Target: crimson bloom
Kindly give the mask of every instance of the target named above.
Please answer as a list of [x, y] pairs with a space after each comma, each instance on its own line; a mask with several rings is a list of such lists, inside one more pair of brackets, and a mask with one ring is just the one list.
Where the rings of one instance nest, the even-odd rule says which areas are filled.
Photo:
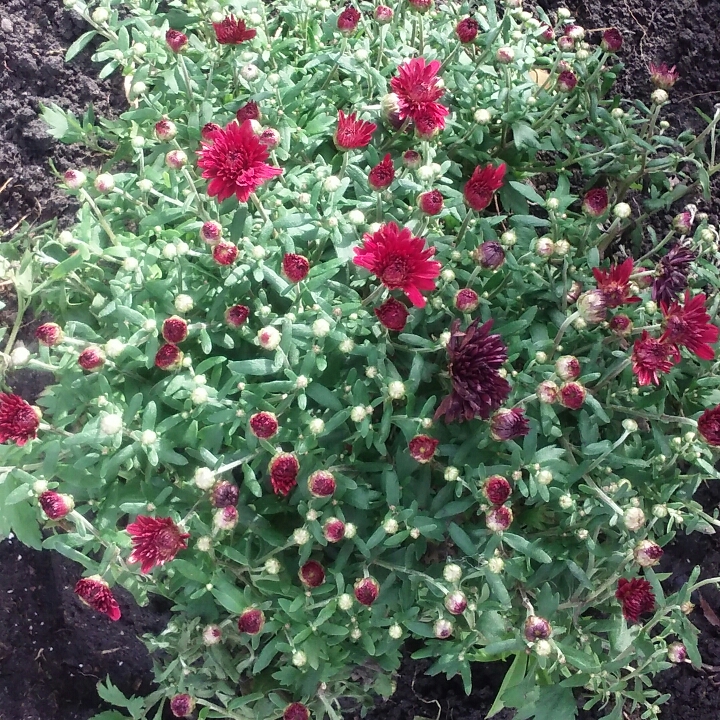
[[237, 258], [238, 252], [237, 246], [231, 242], [221, 240], [212, 247], [212, 256], [217, 263], [222, 266], [228, 266], [233, 264]]
[[173, 29], [168, 29], [165, 38], [168, 45], [174, 53], [180, 52], [186, 48], [188, 43], [188, 39], [186, 35], [180, 31]]
[[480, 300], [479, 296], [476, 291], [475, 291], [470, 288], [464, 288], [459, 290], [455, 297], [454, 302], [456, 308], [461, 311], [467, 313], [474, 311], [479, 306]]
[[667, 90], [673, 87], [679, 78], [679, 74], [676, 69], [676, 66], [669, 67], [666, 63], [654, 64], [656, 63], [649, 63], [648, 68], [652, 84], [659, 88]]
[[652, 590], [652, 586], [647, 580], [640, 578], [635, 578], [628, 580], [624, 578], [619, 578], [617, 589], [615, 596], [621, 603], [623, 616], [630, 622], [639, 622], [641, 614], [653, 611], [655, 605], [655, 596]]
[[297, 283], [304, 279], [309, 274], [310, 265], [308, 259], [304, 256], [293, 253], [288, 253], [283, 256], [282, 265], [283, 274], [293, 283]]
[[373, 190], [380, 191], [388, 187], [393, 181], [395, 177], [394, 165], [390, 154], [388, 152], [383, 159], [383, 160], [371, 169], [368, 176], [368, 181]]
[[696, 258], [695, 253], [688, 248], [678, 244], [671, 248], [669, 252], [659, 261], [652, 287], [652, 299], [660, 302], [664, 301], [668, 303], [674, 300], [679, 292], [685, 289], [688, 283], [688, 274], [691, 264]]
[[166, 343], [161, 346], [156, 353], [154, 363], [159, 369], [170, 371], [176, 370], [181, 367], [183, 359], [183, 352], [175, 345], [171, 343]]
[[238, 619], [238, 630], [242, 633], [246, 633], [250, 635], [255, 635], [261, 632], [265, 623], [265, 617], [263, 611], [258, 608], [246, 608], [240, 615]]
[[14, 394], [0, 393], [0, 443], [12, 441], [18, 446], [24, 446], [28, 440], [34, 439], [37, 435], [37, 430], [39, 426], [39, 418], [32, 406], [19, 396]]
[[61, 327], [55, 323], [50, 322], [40, 325], [35, 332], [35, 336], [41, 344], [50, 347], [55, 346], [61, 343], [64, 338], [64, 333]]
[[325, 582], [325, 571], [323, 567], [318, 561], [310, 560], [302, 565], [299, 571], [298, 576], [303, 584], [311, 588], [318, 587]]
[[492, 475], [486, 479], [483, 485], [482, 490], [486, 498], [494, 505], [503, 505], [511, 495], [512, 491], [511, 485], [505, 477], [498, 475]]
[[607, 271], [596, 268], [591, 269], [597, 282], [597, 287], [604, 293], [606, 304], [607, 308], [616, 308], [624, 304], [641, 302], [641, 298], [634, 296], [629, 296], [629, 291], [630, 277], [633, 271], [633, 258], [628, 258], [622, 263], [613, 265]]
[[201, 133], [201, 138], [206, 141], [210, 142], [217, 131], [221, 131], [222, 129], [217, 123], [209, 122], [202, 126]]
[[424, 240], [414, 236], [408, 228], [400, 229], [396, 223], [390, 222], [383, 225], [373, 234], [364, 234], [362, 246], [354, 248], [354, 264], [365, 268], [378, 277], [389, 290], [401, 289], [415, 307], [424, 307], [426, 302], [420, 291], [431, 291], [435, 289], [435, 280], [440, 272], [440, 263], [431, 259], [435, 252], [435, 248], [426, 248]]
[[564, 92], [572, 92], [577, 84], [577, 77], [571, 70], [564, 70], [559, 75], [557, 81], [557, 88]]
[[492, 438], [497, 441], [505, 441], [525, 436], [529, 433], [530, 428], [528, 419], [526, 417], [522, 408], [514, 408], [510, 409], [500, 409], [493, 415], [490, 421], [490, 433]]
[[439, 440], [426, 435], [417, 435], [410, 440], [409, 445], [409, 451], [412, 458], [422, 464], [430, 462], [434, 456], [439, 442]]
[[366, 147], [370, 143], [373, 133], [378, 128], [376, 124], [366, 121], [357, 118], [356, 113], [352, 113], [346, 116], [341, 109], [338, 112], [338, 126], [333, 139], [338, 150], [344, 151]]
[[273, 167], [265, 163], [269, 153], [267, 146], [259, 140], [253, 131], [250, 119], [245, 121], [240, 125], [233, 121], [220, 130], [215, 132], [211, 142], [203, 141], [197, 165], [203, 170], [202, 177], [210, 180], [208, 187], [208, 195], [217, 197], [220, 203], [234, 194], [240, 202], [244, 202], [267, 180], [282, 174], [282, 168]]
[[139, 515], [134, 522], [128, 525], [126, 529], [132, 539], [133, 549], [128, 561], [130, 563], [141, 563], [141, 573], [146, 574], [151, 572], [154, 567], [160, 566], [173, 559], [178, 551], [188, 548], [186, 539], [190, 537], [190, 533], [182, 533], [171, 517], [155, 518]]
[[99, 576], [95, 575], [87, 578], [83, 578], [78, 581], [75, 586], [74, 591], [85, 604], [98, 611], [107, 615], [113, 621], [119, 620], [121, 616], [121, 612], [117, 602], [112, 593], [107, 583]]
[[467, 17], [459, 22], [456, 27], [456, 34], [460, 42], [464, 44], [470, 43], [474, 41], [478, 34], [479, 28], [478, 22], [473, 17]]
[[470, 179], [466, 184], [464, 188], [464, 195], [467, 205], [474, 210], [479, 212], [485, 209], [490, 203], [495, 192], [500, 189], [506, 171], [506, 167], [505, 163], [501, 163], [497, 168], [490, 164], [486, 165], [483, 169], [479, 166], [476, 167]]
[[272, 437], [277, 433], [279, 426], [277, 418], [274, 413], [266, 411], [261, 411], [252, 415], [249, 420], [250, 429], [255, 436], [262, 439], [268, 439]]
[[619, 51], [623, 45], [623, 37], [620, 31], [615, 28], [610, 28], [604, 31], [601, 42], [601, 46], [604, 51], [614, 53]]
[[393, 331], [400, 332], [404, 329], [409, 316], [409, 312], [403, 303], [391, 297], [379, 306], [373, 310], [382, 325], [388, 329]]
[[224, 316], [226, 323], [234, 327], [239, 327], [247, 321], [251, 310], [245, 305], [238, 304], [230, 307], [226, 310]]
[[369, 576], [356, 581], [354, 585], [354, 593], [355, 597], [359, 603], [366, 606], [370, 606], [374, 603], [378, 596], [380, 591], [380, 584], [373, 577]]
[[161, 333], [164, 340], [169, 343], [176, 344], [185, 340], [188, 335], [188, 325], [186, 321], [178, 316], [171, 316], [163, 321], [161, 328]]
[[351, 6], [347, 6], [339, 15], [337, 21], [337, 28], [344, 34], [350, 34], [355, 31], [359, 23], [361, 16], [359, 11], [355, 8]]
[[441, 66], [440, 62], [436, 60], [426, 63], [425, 59], [421, 57], [412, 59], [399, 67], [397, 76], [391, 79], [390, 85], [393, 92], [397, 95], [398, 101], [399, 118], [402, 122], [409, 118], [413, 120], [417, 117], [430, 116], [435, 119], [435, 126], [441, 130], [445, 127], [445, 117], [449, 114], [449, 110], [437, 102], [444, 93], [444, 89], [440, 86], [437, 74]]
[[297, 459], [293, 454], [282, 452], [275, 456], [270, 462], [269, 467], [271, 483], [275, 494], [287, 496], [297, 483], [297, 477], [299, 470], [299, 463]]
[[307, 482], [310, 493], [315, 497], [327, 497], [332, 496], [336, 488], [336, 482], [332, 473], [324, 470], [317, 470], [310, 475]]
[[74, 508], [74, 501], [72, 496], [55, 492], [56, 491], [48, 490], [39, 495], [38, 502], [49, 519], [55, 521], [65, 518]]
[[466, 421], [478, 417], [486, 419], [505, 402], [510, 392], [510, 386], [506, 379], [500, 376], [499, 371], [507, 358], [507, 349], [499, 334], [489, 335], [493, 320], [488, 321], [479, 327], [479, 317], [464, 331], [460, 330], [460, 320], [455, 320], [451, 327], [451, 337], [447, 347], [449, 362], [448, 368], [452, 383], [452, 391], [441, 403], [434, 416], [435, 421], [444, 415], [445, 423]]
[[698, 431], [700, 435], [709, 445], [716, 446], [720, 446], [720, 404], [714, 408], [705, 410], [698, 420]]
[[218, 43], [236, 45], [254, 38], [257, 34], [255, 29], [247, 27], [245, 21], [236, 19], [233, 15], [230, 15], [223, 19], [221, 23], [213, 23], [213, 27], [216, 37]]
[[691, 298], [690, 291], [686, 290], [683, 306], [678, 301], [674, 301], [669, 305], [662, 300], [660, 304], [665, 321], [665, 330], [659, 341], [669, 343], [673, 346], [685, 346], [699, 358], [705, 360], [712, 360], [715, 356], [714, 350], [710, 346], [718, 341], [720, 330], [717, 326], [710, 323], [710, 317], [705, 307], [706, 297], [703, 292]]
[[439, 214], [442, 211], [444, 203], [444, 199], [440, 191], [436, 189], [421, 193], [418, 197], [418, 205], [421, 211], [426, 214], [432, 216]]
[[175, 717], [181, 718], [185, 718], [191, 715], [195, 707], [195, 701], [192, 697], [185, 693], [173, 695], [170, 701], [170, 710]]
[[673, 358], [677, 350], [672, 345], [652, 337], [644, 330], [642, 336], [634, 344], [632, 356], [632, 370], [638, 378], [639, 385], [643, 386], [651, 384], [660, 385], [659, 373], [669, 372], [675, 363]]
[[250, 100], [236, 111], [236, 120], [241, 124], [246, 120], [261, 120], [261, 112], [257, 102]]
[[593, 188], [587, 192], [583, 200], [582, 207], [584, 212], [594, 218], [598, 218], [605, 214], [608, 208], [609, 202], [608, 194], [606, 188]]

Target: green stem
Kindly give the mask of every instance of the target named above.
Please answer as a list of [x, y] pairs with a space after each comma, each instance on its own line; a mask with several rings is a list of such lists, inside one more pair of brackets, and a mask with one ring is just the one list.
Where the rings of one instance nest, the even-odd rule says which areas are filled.
[[639, 258], [636, 262], [637, 266], [643, 261], [651, 257], [661, 249], [671, 240], [674, 235], [674, 229], [671, 229], [661, 241], [657, 244], [650, 250]]
[[552, 359], [553, 355], [557, 349], [567, 329], [573, 321], [580, 317], [579, 311], [575, 311], [564, 320], [557, 333], [553, 343], [553, 347], [548, 356], [548, 361]]
[[338, 179], [342, 180], [346, 171], [348, 165], [349, 159], [349, 151], [345, 151], [342, 155], [342, 160], [340, 169], [338, 175]]
[[320, 89], [321, 92], [327, 89], [334, 77], [334, 76], [338, 69], [342, 58], [345, 53], [347, 46], [348, 41], [347, 36], [343, 36], [341, 48], [339, 55], [327, 77]]
[[186, 66], [184, 57], [180, 54], [177, 55], [179, 65], [187, 90], [188, 94], [188, 98], [194, 109], [195, 106], [195, 101], [192, 86], [191, 80]]
[[376, 222], [381, 222], [383, 215], [382, 192], [376, 192]]
[[21, 293], [16, 285], [17, 310], [15, 320], [9, 336], [5, 345], [4, 352], [9, 355], [22, 325], [22, 321], [27, 308], [27, 302], [23, 293]]
[[607, 404], [603, 407], [610, 410], [614, 410], [647, 420], [653, 420], [665, 423], [676, 423], [697, 427], [696, 421], [686, 417], [663, 414], [656, 414], [644, 412], [633, 408], [611, 404]]
[[472, 208], [468, 208], [465, 216], [462, 223], [457, 235], [454, 245], [456, 248], [460, 246], [460, 244], [463, 239], [473, 215], [473, 211]]
[[106, 233], [113, 244], [117, 246], [118, 242], [114, 233], [108, 224], [99, 208], [94, 200], [84, 188], [81, 188], [79, 192], [80, 197], [86, 202], [88, 203], [95, 214], [101, 226]]

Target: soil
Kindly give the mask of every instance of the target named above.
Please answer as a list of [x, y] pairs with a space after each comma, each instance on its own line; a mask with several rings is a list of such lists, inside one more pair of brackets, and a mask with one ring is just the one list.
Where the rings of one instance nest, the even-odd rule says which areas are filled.
[[[148, 693], [152, 686], [151, 660], [137, 636], [162, 629], [167, 620], [167, 607], [159, 601], [138, 609], [124, 591], [116, 589], [125, 615], [115, 624], [81, 606], [71, 590], [82, 569], [56, 554], [34, 552], [11, 539], [0, 544], [0, 719], [5, 720], [86, 720], [105, 708], [96, 693], [96, 683], [107, 675], [127, 695]], [[74, 201], [58, 190], [49, 166], [51, 157], [58, 170], [95, 163], [91, 155], [49, 139], [36, 115], [41, 103], [53, 102], [79, 113], [92, 101], [99, 116], [112, 116], [125, 104], [118, 77], [99, 81], [88, 48], [68, 66], [63, 63], [64, 51], [86, 29], [77, 16], [64, 9], [60, 0], [0, 0], [0, 233], [11, 234], [23, 220], [32, 224], [56, 218], [62, 226], [72, 223]], [[720, 4], [715, 0], [621, 0], [616, 3], [542, 0], [538, 3], [550, 11], [566, 3], [587, 30], [616, 26], [623, 31], [626, 43], [621, 56], [628, 69], [617, 89], [626, 97], [648, 97], [651, 91], [646, 69], [647, 61], [674, 63], [682, 75], [671, 94], [672, 104], [665, 115], [676, 132], [689, 126], [699, 132], [705, 125], [694, 107], [712, 116], [720, 95]], [[503, 679], [503, 664], [477, 666], [473, 673], [473, 695], [466, 697], [459, 680], [424, 676], [427, 664], [410, 660], [407, 656], [398, 675], [396, 694], [369, 711], [370, 720], [412, 720], [416, 717], [471, 720], [484, 718]], [[691, 618], [700, 631], [700, 649], [705, 665], [701, 670], [683, 664], [657, 678], [657, 690], [673, 694], [661, 716], [675, 720], [717, 720], [720, 701], [720, 652], [720, 621], [699, 605]], [[673, 573], [674, 582], [682, 583], [700, 557], [703, 562], [703, 577], [720, 576], [720, 549], [716, 537], [699, 534], [679, 538], [666, 552], [661, 570]], [[13, 389], [32, 402], [43, 386], [43, 377], [19, 373], [12, 380]], [[720, 485], [702, 487], [697, 498], [710, 513], [720, 504]], [[720, 615], [720, 593], [707, 587], [702, 593], [708, 607]], [[701, 207], [717, 221], [720, 210], [716, 200]], [[29, 317], [20, 339], [31, 338], [32, 321]], [[579, 712], [579, 720], [592, 720], [604, 714]], [[504, 710], [496, 720], [508, 720], [513, 714]]]

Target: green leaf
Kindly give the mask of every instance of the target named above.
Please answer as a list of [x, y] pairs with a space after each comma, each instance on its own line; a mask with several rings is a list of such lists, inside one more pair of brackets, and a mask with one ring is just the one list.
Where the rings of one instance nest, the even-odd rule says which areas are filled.
[[66, 52], [65, 58], [65, 62], [69, 62], [85, 48], [93, 38], [97, 35], [97, 31], [91, 30], [86, 32], [82, 35], [69, 46]]
[[448, 529], [452, 539], [459, 548], [466, 554], [472, 557], [476, 555], [478, 551], [478, 546], [457, 524], [451, 523]]
[[505, 532], [502, 537], [504, 541], [514, 549], [535, 560], [542, 563], [551, 563], [552, 559], [544, 550], [532, 544], [524, 538], [513, 534]]
[[506, 707], [502, 699], [503, 693], [508, 689], [520, 683], [525, 676], [528, 662], [528, 655], [524, 653], [518, 653], [515, 657], [515, 659], [506, 673], [493, 704], [485, 717], [490, 718]]
[[258, 656], [253, 667], [253, 674], [257, 674], [266, 668], [272, 661], [278, 652], [277, 645], [277, 640], [272, 640], [264, 647]]
[[314, 382], [307, 386], [305, 393], [322, 407], [338, 412], [342, 410], [343, 406], [336, 393], [316, 382]]
[[185, 577], [191, 580], [204, 584], [208, 582], [208, 575], [195, 565], [185, 560], [179, 559], [175, 559], [171, 566]]
[[539, 687], [539, 696], [537, 700], [531, 707], [520, 709], [514, 720], [527, 720], [531, 718], [538, 720], [573, 720], [577, 714], [577, 705], [571, 689], [557, 685]]
[[250, 360], [236, 361], [228, 363], [230, 370], [241, 375], [268, 375], [276, 373], [282, 365], [278, 365], [274, 360], [262, 359], [252, 359]]
[[511, 125], [511, 127], [515, 146], [519, 149], [528, 148], [538, 148], [539, 146], [537, 133], [529, 124], [518, 122]]

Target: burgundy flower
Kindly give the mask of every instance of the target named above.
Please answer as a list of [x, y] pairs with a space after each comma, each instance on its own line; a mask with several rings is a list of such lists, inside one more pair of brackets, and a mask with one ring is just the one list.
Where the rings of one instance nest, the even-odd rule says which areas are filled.
[[652, 298], [657, 301], [669, 303], [673, 301], [679, 293], [687, 287], [688, 281], [687, 276], [691, 265], [696, 258], [695, 252], [679, 244], [673, 247], [659, 262], [656, 270], [657, 274], [653, 282], [652, 291]]
[[580, 409], [585, 402], [586, 392], [584, 386], [577, 382], [571, 381], [563, 384], [560, 388], [559, 401], [561, 405], [569, 409], [576, 410]]
[[441, 403], [435, 414], [435, 421], [444, 415], [446, 423], [467, 421], [477, 417], [486, 419], [505, 402], [510, 392], [510, 385], [498, 372], [507, 359], [507, 349], [499, 335], [490, 335], [492, 319], [479, 327], [479, 319], [475, 319], [465, 331], [460, 330], [460, 320], [455, 320], [451, 327], [451, 337], [447, 347], [449, 362], [448, 368], [452, 384], [452, 391]]
[[341, 33], [347, 35], [352, 34], [356, 29], [359, 23], [361, 16], [359, 11], [355, 8], [351, 6], [347, 6], [339, 15], [337, 21], [337, 26]]
[[357, 581], [354, 585], [354, 593], [355, 597], [359, 603], [365, 606], [371, 606], [376, 600], [380, 591], [380, 584], [372, 577], [366, 577]]
[[175, 344], [167, 343], [160, 347], [156, 353], [154, 364], [160, 369], [170, 371], [175, 370], [181, 367], [183, 359], [183, 353]]
[[307, 707], [303, 704], [299, 702], [295, 702], [288, 705], [283, 712], [283, 720], [310, 720], [310, 713]]
[[213, 122], [209, 122], [204, 125], [201, 130], [201, 139], [211, 143], [213, 137], [215, 133], [222, 130], [221, 126]]
[[260, 142], [264, 144], [269, 150], [273, 150], [281, 143], [281, 136], [279, 131], [274, 128], [265, 128], [259, 136]]
[[218, 43], [236, 45], [252, 39], [256, 36], [256, 29], [248, 28], [243, 20], [236, 19], [232, 14], [223, 19], [221, 23], [213, 23], [213, 27], [216, 37]]
[[279, 425], [276, 417], [274, 413], [266, 411], [262, 411], [252, 415], [249, 420], [250, 429], [255, 436], [262, 439], [268, 439], [272, 437], [277, 433]]
[[[659, 341], [677, 347], [685, 347], [702, 360], [713, 360], [715, 356], [714, 350], [710, 346], [718, 341], [720, 330], [716, 325], [710, 323], [710, 316], [705, 308], [706, 296], [702, 293], [691, 298], [689, 289], [685, 293], [684, 306], [674, 300], [669, 306], [665, 301], [660, 302], [662, 313], [665, 319], [665, 330]], [[676, 349], [676, 359], [679, 359], [678, 354]]]
[[310, 267], [308, 259], [304, 256], [293, 253], [286, 253], [283, 258], [282, 265], [283, 274], [293, 283], [297, 283], [301, 281], [308, 275]]
[[344, 538], [345, 532], [345, 524], [343, 521], [336, 518], [331, 518], [326, 521], [323, 526], [323, 534], [327, 541], [333, 543], [338, 542]]
[[0, 393], [0, 443], [12, 441], [18, 446], [24, 446], [28, 441], [36, 437], [40, 421], [38, 416], [33, 407], [18, 395], [5, 393]]
[[441, 63], [437, 59], [426, 64], [425, 58], [412, 58], [398, 68], [398, 75], [390, 80], [391, 90], [397, 95], [399, 120], [403, 122], [409, 118], [413, 120], [417, 117], [430, 115], [435, 118], [435, 125], [440, 129], [445, 128], [445, 118], [449, 113], [448, 109], [436, 101], [444, 94], [444, 89], [440, 86], [437, 74], [441, 67]]
[[103, 366], [105, 362], [105, 355], [99, 347], [91, 346], [81, 352], [78, 358], [78, 362], [82, 369], [89, 371], [97, 370]]
[[186, 48], [188, 43], [188, 39], [186, 35], [178, 30], [168, 29], [165, 38], [168, 45], [174, 53], [178, 53]]
[[177, 134], [177, 126], [170, 120], [165, 118], [155, 123], [155, 133], [158, 139], [162, 141], [169, 141], [175, 138]]
[[418, 197], [418, 205], [422, 212], [428, 215], [433, 216], [439, 214], [443, 208], [444, 203], [444, 199], [439, 190], [435, 189], [420, 194]]
[[187, 549], [186, 539], [190, 537], [190, 533], [182, 533], [171, 517], [155, 518], [139, 515], [134, 522], [128, 525], [126, 530], [132, 539], [133, 550], [128, 560], [129, 563], [141, 563], [141, 572], [145, 574], [151, 572], [154, 567], [161, 566], [174, 558], [178, 551]]
[[524, 413], [523, 408], [517, 408], [507, 409], [499, 409], [490, 419], [490, 433], [492, 438], [497, 441], [506, 441], [520, 437], [526, 436], [529, 432], [529, 422]]
[[212, 245], [216, 244], [222, 237], [222, 226], [220, 223], [211, 220], [203, 223], [200, 230], [200, 238], [207, 244]]
[[434, 456], [439, 442], [439, 440], [426, 435], [417, 435], [410, 440], [409, 445], [409, 451], [412, 458], [422, 464], [430, 462]]
[[679, 78], [679, 74], [674, 66], [670, 67], [665, 63], [656, 64], [650, 62], [648, 69], [652, 84], [659, 88], [666, 90], [672, 88]]
[[486, 269], [496, 270], [504, 264], [505, 260], [505, 251], [500, 243], [493, 241], [485, 241], [478, 246], [475, 254], [479, 265]]
[[623, 37], [620, 31], [615, 28], [608, 28], [603, 34], [601, 42], [601, 47], [605, 52], [616, 53], [623, 47]]
[[319, 470], [312, 473], [309, 477], [307, 482], [310, 493], [315, 497], [327, 497], [332, 496], [336, 488], [336, 482], [332, 473], [324, 470]]
[[75, 586], [74, 591], [85, 604], [97, 611], [107, 615], [111, 621], [115, 621], [119, 620], [121, 616], [121, 611], [107, 583], [99, 576], [95, 575], [87, 578], [83, 578], [78, 581]]
[[50, 347], [58, 345], [64, 340], [64, 333], [61, 327], [55, 323], [49, 322], [41, 325], [36, 329], [35, 336], [40, 344]]
[[234, 263], [238, 254], [238, 249], [236, 245], [231, 242], [221, 240], [212, 247], [212, 252], [213, 258], [220, 266], [228, 266]]
[[512, 490], [509, 482], [505, 477], [498, 475], [492, 475], [486, 479], [483, 485], [483, 493], [493, 505], [503, 505], [511, 495]]
[[186, 321], [178, 316], [172, 316], [163, 321], [161, 329], [161, 333], [166, 342], [174, 344], [180, 343], [186, 339], [188, 335], [188, 326]]
[[371, 169], [368, 175], [368, 182], [372, 189], [376, 191], [382, 191], [391, 185], [395, 177], [395, 172], [393, 162], [390, 154], [388, 152], [383, 159], [383, 160]]
[[566, 381], [577, 379], [581, 373], [581, 366], [579, 361], [575, 356], [569, 355], [559, 357], [555, 364], [555, 372], [561, 379]]
[[297, 477], [299, 470], [299, 463], [297, 459], [293, 454], [282, 452], [275, 456], [271, 461], [269, 465], [269, 469], [271, 482], [275, 494], [287, 496], [290, 492], [297, 484]]
[[239, 489], [237, 485], [228, 481], [221, 481], [212, 489], [211, 501], [212, 505], [217, 508], [222, 508], [233, 507], [237, 505], [239, 498]]
[[651, 384], [660, 385], [660, 373], [668, 373], [675, 363], [674, 356], [676, 351], [673, 346], [650, 336], [644, 329], [642, 336], [634, 343], [632, 357], [632, 371], [637, 376], [639, 386], [645, 386]]
[[325, 582], [325, 571], [323, 567], [318, 561], [310, 560], [302, 565], [298, 574], [302, 583], [308, 587], [313, 588], [319, 587], [321, 585]]
[[433, 0], [408, 0], [408, 3], [412, 9], [421, 14], [425, 13], [431, 9], [433, 5]]
[[385, 5], [377, 5], [374, 11], [374, 18], [378, 24], [383, 25], [390, 23], [392, 20], [394, 15], [394, 11], [389, 7]]
[[490, 164], [486, 165], [483, 169], [479, 166], [476, 167], [470, 179], [466, 184], [464, 188], [464, 193], [465, 201], [469, 207], [478, 212], [484, 210], [490, 203], [495, 192], [502, 186], [506, 168], [505, 163], [501, 163], [497, 168]]
[[[609, 203], [608, 194], [606, 188], [593, 188], [587, 192], [583, 200], [582, 206], [583, 212], [592, 217], [598, 218], [604, 215], [608, 209]], [[632, 259], [629, 266], [632, 268]]]
[[237, 122], [241, 125], [247, 120], [254, 120], [261, 121], [261, 112], [257, 102], [250, 100], [236, 111], [236, 116]]
[[509, 528], [513, 521], [513, 514], [511, 509], [503, 504], [499, 506], [494, 506], [486, 515], [486, 527], [492, 532], [503, 532]]
[[185, 718], [191, 715], [195, 707], [195, 700], [187, 694], [183, 693], [184, 694], [177, 694], [170, 699], [170, 710], [175, 717], [181, 718]]
[[575, 89], [577, 82], [577, 77], [571, 70], [564, 70], [558, 75], [557, 84], [558, 89], [564, 92], [570, 92]]
[[391, 297], [374, 310], [375, 314], [382, 325], [390, 330], [401, 332], [405, 327], [409, 314], [408, 310], [403, 303]]
[[253, 132], [251, 121], [247, 120], [240, 125], [233, 121], [220, 131], [215, 133], [211, 143], [201, 142], [202, 148], [199, 154], [198, 166], [203, 170], [202, 177], [210, 180], [207, 191], [209, 196], [216, 196], [220, 203], [234, 194], [240, 202], [247, 202], [251, 194], [269, 179], [282, 174], [282, 169], [265, 164], [269, 150]]
[[656, 543], [650, 540], [642, 540], [635, 548], [633, 552], [634, 558], [637, 563], [643, 567], [650, 567], [658, 564], [664, 553], [661, 547]]
[[226, 323], [234, 327], [239, 327], [247, 321], [251, 310], [245, 305], [238, 304], [230, 307], [226, 310], [224, 315]]
[[41, 494], [38, 499], [43, 510], [49, 519], [55, 521], [62, 519], [68, 515], [74, 508], [74, 501], [72, 496], [58, 493], [49, 489]]
[[547, 380], [538, 384], [536, 388], [536, 394], [539, 401], [546, 404], [553, 404], [559, 400], [559, 388], [555, 382]]
[[609, 322], [609, 326], [612, 331], [618, 335], [623, 336], [627, 336], [632, 332], [633, 326], [632, 320], [626, 315], [622, 314], [618, 314], [611, 318]]
[[422, 155], [418, 152], [414, 150], [408, 150], [403, 153], [402, 159], [403, 165], [409, 169], [415, 169], [419, 168], [422, 163]]
[[628, 580], [624, 578], [619, 578], [617, 589], [615, 596], [621, 603], [623, 616], [630, 622], [639, 622], [641, 614], [653, 611], [655, 605], [655, 598], [651, 585], [647, 580], [639, 578], [635, 578]]
[[240, 614], [238, 621], [238, 629], [241, 633], [245, 633], [251, 635], [256, 635], [262, 631], [265, 623], [265, 617], [263, 611], [257, 608], [247, 608]]
[[408, 228], [400, 229], [396, 223], [390, 222], [383, 225], [373, 234], [364, 234], [362, 246], [353, 248], [355, 255], [353, 263], [365, 268], [378, 277], [389, 290], [402, 289], [415, 307], [424, 307], [426, 302], [420, 291], [431, 291], [435, 289], [435, 278], [440, 274], [440, 263], [431, 259], [435, 252], [434, 248], [426, 248], [424, 240], [414, 236]]
[[377, 128], [376, 124], [366, 121], [357, 118], [356, 112], [346, 116], [341, 109], [338, 112], [338, 126], [333, 139], [338, 150], [343, 151], [362, 148], [366, 147], [370, 143], [373, 134]]
[[450, 593], [446, 597], [444, 603], [446, 609], [453, 615], [460, 615], [466, 610], [468, 605], [467, 598], [463, 592], [457, 590]]
[[459, 41], [464, 44], [470, 43], [474, 41], [478, 34], [479, 28], [478, 22], [473, 17], [466, 17], [457, 24], [455, 31]]
[[715, 446], [720, 446], [720, 404], [715, 407], [704, 411], [698, 420], [698, 432], [703, 439], [710, 445]]
[[605, 319], [607, 312], [607, 300], [604, 292], [599, 289], [586, 291], [579, 296], [577, 300], [577, 309], [581, 316], [586, 322], [594, 324], [600, 323]]
[[633, 271], [633, 258], [627, 258], [623, 263], [612, 265], [608, 271], [602, 270], [596, 267], [592, 269], [593, 274], [597, 282], [597, 286], [603, 293], [608, 308], [616, 308], [623, 304], [641, 302], [641, 298], [629, 295], [630, 291], [630, 277]]
[[475, 310], [479, 306], [480, 300], [479, 296], [476, 291], [475, 291], [470, 288], [465, 288], [458, 291], [454, 300], [455, 307], [462, 312], [469, 313]]
[[543, 639], [549, 638], [552, 633], [552, 628], [549, 622], [545, 619], [539, 616], [531, 615], [527, 619], [524, 625], [524, 635], [528, 642], [532, 642]]

